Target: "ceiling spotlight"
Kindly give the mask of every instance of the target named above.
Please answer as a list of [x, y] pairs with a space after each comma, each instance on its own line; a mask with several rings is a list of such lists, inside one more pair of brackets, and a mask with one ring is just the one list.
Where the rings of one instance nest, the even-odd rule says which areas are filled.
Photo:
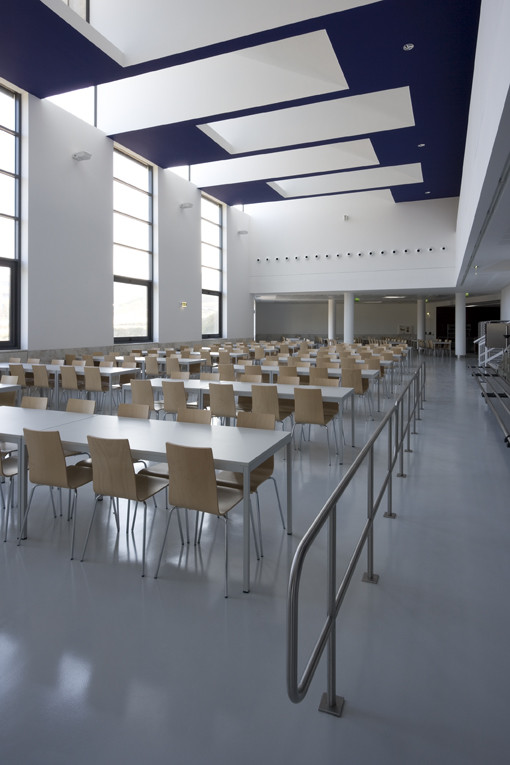
[[396, 254], [397, 251], [394, 249], [392, 250], [392, 254]]
[[414, 45], [413, 43], [407, 43], [403, 45], [403, 50], [407, 52], [413, 50], [415, 46]]
[[336, 256], [338, 258], [342, 257], [341, 256], [341, 253], [337, 253]]
[[432, 192], [429, 191], [425, 191], [425, 194], [428, 195]]
[[316, 254], [315, 257], [317, 259], [320, 257], [319, 254]]
[[421, 143], [417, 145], [419, 147], [417, 148], [421, 148], [425, 147], [425, 143]]

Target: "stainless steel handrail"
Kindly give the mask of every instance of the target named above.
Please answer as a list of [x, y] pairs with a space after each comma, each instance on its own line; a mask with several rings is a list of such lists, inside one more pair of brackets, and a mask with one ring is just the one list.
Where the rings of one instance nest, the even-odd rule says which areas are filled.
[[[336, 622], [338, 614], [363, 549], [367, 546], [367, 571], [363, 577], [363, 581], [375, 583], [378, 579], [373, 567], [374, 519], [385, 494], [387, 498], [386, 517], [395, 518], [392, 508], [392, 477], [398, 459], [398, 477], [404, 477], [404, 450], [410, 452], [410, 435], [416, 433], [416, 421], [421, 419], [420, 414], [425, 396], [426, 370], [422, 363], [377, 428], [321, 510], [299, 544], [292, 563], [289, 580], [287, 610], [287, 689], [290, 700], [297, 704], [304, 699], [326, 646], [328, 647], [327, 662], [327, 691], [323, 694], [319, 709], [330, 714], [341, 716], [344, 699], [336, 695]], [[318, 534], [328, 522], [327, 563], [327, 616], [300, 680], [298, 676], [299, 600], [299, 587], [305, 559]], [[368, 460], [367, 519], [338, 589], [336, 587], [336, 545], [337, 504], [366, 459]], [[386, 428], [387, 434], [388, 463], [378, 494], [374, 497], [374, 446]]]

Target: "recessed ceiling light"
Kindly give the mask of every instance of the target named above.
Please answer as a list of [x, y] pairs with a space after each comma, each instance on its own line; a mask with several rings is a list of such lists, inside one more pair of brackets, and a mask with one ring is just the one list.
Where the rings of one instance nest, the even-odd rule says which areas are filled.
[[403, 45], [403, 50], [406, 51], [410, 51], [414, 49], [414, 44], [412, 43], [407, 43]]
[[431, 193], [430, 191], [425, 191], [425, 195], [426, 193], [427, 195]]
[[386, 298], [384, 299], [402, 299], [405, 297], [403, 296], [388, 295], [384, 297]]
[[418, 143], [418, 148], [420, 148], [425, 147], [425, 143], [420, 143], [419, 145]]

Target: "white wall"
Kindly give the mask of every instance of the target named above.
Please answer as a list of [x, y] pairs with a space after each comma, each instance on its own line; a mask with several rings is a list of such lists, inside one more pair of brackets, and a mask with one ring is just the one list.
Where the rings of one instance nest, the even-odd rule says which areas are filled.
[[[28, 348], [60, 348], [112, 343], [113, 307], [112, 258], [113, 218], [112, 214], [113, 192], [112, 176], [113, 160], [113, 144], [101, 132], [54, 105], [31, 96], [24, 100], [28, 107], [28, 136], [25, 128], [23, 176], [25, 194], [22, 212], [22, 346]], [[78, 162], [72, 159], [72, 153], [84, 149], [93, 155], [89, 161]]]
[[[225, 251], [226, 275], [224, 289], [227, 298], [225, 302], [223, 333], [225, 337], [234, 338], [253, 337], [253, 299], [250, 293], [249, 262], [251, 247], [249, 228], [250, 224], [249, 218], [246, 214], [235, 208], [227, 208], [226, 225], [227, 236]], [[238, 231], [248, 231], [248, 234], [239, 234]]]
[[455, 225], [458, 202], [457, 198], [395, 204], [388, 192], [372, 192], [368, 194], [355, 194], [252, 205], [245, 208], [251, 217], [250, 254], [251, 291], [256, 294], [360, 291], [416, 289], [422, 293], [442, 287], [451, 289], [455, 283]]
[[[194, 186], [168, 170], [159, 170], [158, 175], [158, 215], [154, 238], [157, 245], [155, 278], [157, 283], [155, 288], [156, 306], [155, 339], [162, 343], [184, 340], [198, 340], [201, 336], [201, 265], [200, 242], [200, 194]], [[189, 202], [193, 204], [192, 208], [181, 209], [179, 204]], [[187, 302], [187, 308], [179, 307], [182, 300]]]
[[[510, 79], [510, 56], [508, 50], [508, 38], [510, 30], [510, 3], [506, 0], [482, 0], [467, 137], [458, 218], [458, 270], [469, 257], [472, 245], [483, 222], [499, 180], [500, 165], [496, 168], [494, 178], [486, 178], [502, 114], [509, 97]], [[506, 135], [503, 139], [503, 164], [508, 152], [508, 139]], [[485, 196], [480, 205], [482, 190]]]

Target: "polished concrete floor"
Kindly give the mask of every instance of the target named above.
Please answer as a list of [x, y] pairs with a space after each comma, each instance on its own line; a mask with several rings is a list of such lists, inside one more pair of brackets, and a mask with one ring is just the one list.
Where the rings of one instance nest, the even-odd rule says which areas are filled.
[[[365, 560], [360, 561], [338, 623], [337, 692], [346, 698], [341, 719], [316, 711], [327, 680], [321, 665], [304, 702], [294, 706], [286, 696], [286, 593], [290, 564], [300, 538], [358, 451], [347, 446], [344, 465], [327, 466], [325, 437], [306, 444], [294, 460], [294, 535], [282, 531], [270, 483], [261, 488], [265, 556], [253, 565], [252, 593], [241, 592], [241, 519], [237, 510], [232, 517], [230, 599], [223, 598], [223, 528], [214, 518], [206, 525], [200, 548], [181, 546], [174, 521], [159, 580], [140, 577], [141, 521], [132, 535], [117, 534], [106, 503], [94, 529], [85, 563], [68, 560], [70, 527], [65, 518], [53, 519], [46, 490], [41, 490], [32, 514], [29, 539], [17, 548], [14, 526], [0, 552], [0, 763], [4, 765], [101, 765], [164, 762], [180, 765], [203, 763], [345, 763], [349, 765], [497, 765], [508, 762], [508, 742], [510, 617], [506, 589], [510, 579], [509, 450], [471, 375], [471, 359], [427, 358], [427, 398], [405, 465], [407, 477], [393, 479], [395, 519], [376, 517], [375, 562], [378, 584], [362, 583]], [[301, 604], [302, 658], [312, 645], [323, 619], [325, 540], [321, 537], [305, 568]], [[353, 487], [339, 517], [339, 567], [344, 564], [365, 516], [365, 479]], [[150, 511], [149, 572], [154, 570], [164, 524], [164, 510]], [[82, 542], [93, 499], [89, 486], [79, 494], [78, 542]], [[376, 423], [366, 423], [360, 408], [357, 429], [358, 444]], [[283, 492], [284, 463], [277, 458], [277, 472]]]

